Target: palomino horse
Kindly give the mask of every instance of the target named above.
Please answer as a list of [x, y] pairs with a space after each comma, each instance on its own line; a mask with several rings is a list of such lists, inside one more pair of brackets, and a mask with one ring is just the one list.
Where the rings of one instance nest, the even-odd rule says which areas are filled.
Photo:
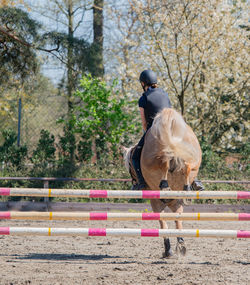
[[[149, 189], [154, 190], [189, 190], [191, 184], [197, 175], [201, 162], [202, 152], [198, 141], [193, 131], [185, 122], [181, 115], [173, 109], [166, 108], [156, 115], [152, 126], [148, 131], [145, 137], [145, 143], [142, 150], [141, 159], [141, 167], [143, 175]], [[165, 200], [151, 199], [151, 206], [154, 212], [162, 212], [167, 205], [173, 213], [183, 213], [183, 200]], [[186, 249], [183, 238], [178, 237], [176, 249], [178, 253], [185, 255]], [[164, 238], [165, 251], [162, 257], [169, 257], [173, 255], [170, 245], [169, 238]], [[133, 148], [125, 149], [125, 165], [129, 170], [131, 155]], [[164, 220], [159, 220], [161, 229], [167, 229], [167, 224]], [[175, 221], [177, 229], [182, 229], [182, 221]], [[132, 178], [136, 177], [133, 173], [133, 169], [130, 168]]]

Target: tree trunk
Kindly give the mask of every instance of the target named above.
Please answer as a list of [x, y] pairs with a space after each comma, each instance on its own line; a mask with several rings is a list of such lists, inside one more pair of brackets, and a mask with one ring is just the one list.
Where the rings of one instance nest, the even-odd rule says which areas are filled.
[[[103, 53], [103, 12], [104, 0], [94, 0], [93, 13], [93, 29], [94, 37], [92, 47], [92, 65], [91, 72], [94, 77], [97, 77], [102, 78], [104, 74]], [[92, 164], [97, 162], [96, 140], [94, 138], [92, 141], [92, 148], [93, 156], [91, 159]]]
[[73, 105], [72, 99], [73, 87], [73, 62], [72, 64], [73, 56], [73, 32], [74, 34], [73, 27], [73, 5], [72, 0], [68, 1], [68, 45], [67, 64], [67, 87], [68, 107], [68, 112], [69, 118], [72, 113]]
[[93, 48], [93, 64], [92, 75], [96, 77], [103, 77], [104, 73], [103, 56], [103, 12], [104, 0], [94, 0], [93, 13], [93, 24], [94, 40], [92, 48]]

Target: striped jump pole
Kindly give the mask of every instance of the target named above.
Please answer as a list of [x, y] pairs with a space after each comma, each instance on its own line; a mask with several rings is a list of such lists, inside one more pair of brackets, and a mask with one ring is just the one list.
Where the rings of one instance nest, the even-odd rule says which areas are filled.
[[224, 238], [250, 238], [250, 231], [236, 230], [210, 230], [188, 229], [183, 230], [171, 229], [127, 229], [112, 228], [108, 229], [102, 228], [41, 228], [19, 227], [0, 227], [0, 235], [20, 235], [24, 236], [28, 235], [47, 236], [111, 236], [134, 237], [191, 237]]
[[180, 213], [129, 213], [89, 212], [20, 212], [12, 211], [10, 212], [0, 212], [0, 219], [25, 220], [84, 220], [82, 221], [89, 220], [127, 221], [146, 220], [189, 220], [212, 221], [250, 221], [250, 213]]
[[57, 197], [70, 197], [93, 198], [123, 198], [128, 199], [128, 198], [151, 199], [250, 199], [250, 191], [158, 191], [145, 190], [139, 191], [115, 190], [90, 190], [84, 189], [80, 190], [76, 189], [55, 189], [33, 188], [0, 188], [0, 195], [7, 196], [16, 196]]

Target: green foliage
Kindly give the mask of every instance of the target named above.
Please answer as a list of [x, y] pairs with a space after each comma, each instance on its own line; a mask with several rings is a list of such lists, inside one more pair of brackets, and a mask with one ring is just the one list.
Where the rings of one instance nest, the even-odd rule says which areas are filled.
[[242, 161], [245, 165], [246, 163], [246, 170], [249, 171], [250, 169], [249, 160], [250, 162], [250, 142], [247, 142], [244, 146], [241, 151], [242, 159]]
[[[33, 154], [36, 154], [37, 164], [34, 164], [32, 168], [28, 168], [23, 166], [15, 167], [7, 161], [6, 167], [0, 171], [0, 176], [9, 176], [54, 177], [74, 177], [97, 178], [129, 178], [129, 174], [125, 168], [122, 156], [117, 153], [115, 159], [110, 159], [109, 153], [103, 153], [101, 157], [96, 165], [85, 162], [84, 164], [72, 165], [70, 161], [70, 156], [71, 148], [70, 143], [72, 138], [69, 130], [65, 129], [65, 133], [60, 139], [58, 144], [59, 148], [59, 156], [55, 160], [54, 166], [52, 164], [54, 149], [54, 137], [46, 131], [41, 132], [41, 136], [38, 144]], [[225, 160], [211, 150], [210, 146], [206, 142], [202, 142], [202, 147], [204, 154], [203, 163], [199, 175], [199, 179], [240, 180], [248, 179], [246, 168], [240, 171], [237, 167], [229, 168], [225, 165]], [[50, 182], [50, 187], [55, 188], [88, 189], [130, 189], [131, 183], [127, 183], [121, 182], [117, 183], [109, 182], [97, 182], [89, 181], [73, 182]], [[34, 187], [43, 188], [42, 182], [36, 181], [2, 181], [0, 185], [8, 187]], [[244, 190], [243, 185], [211, 184], [205, 184], [206, 190]], [[236, 203], [236, 200], [208, 200], [203, 200], [193, 201], [196, 203]], [[9, 135], [6, 141], [11, 145], [16, 143], [15, 136]], [[94, 201], [103, 202], [103, 199], [76, 199], [82, 202]], [[125, 202], [133, 202], [140, 203], [147, 201], [140, 199], [131, 199]], [[39, 157], [43, 160], [46, 167], [39, 167]], [[109, 202], [124, 202], [124, 199], [110, 199]], [[46, 152], [51, 162], [51, 167], [46, 161]], [[65, 201], [65, 199], [61, 198], [55, 200], [61, 200]], [[237, 203], [246, 203], [245, 200]], [[69, 200], [75, 201], [73, 198]], [[16, 198], [11, 199], [16, 201]], [[75, 145], [74, 141], [71, 142]]]
[[74, 155], [76, 147], [76, 142], [75, 137], [73, 133], [71, 128], [67, 125], [64, 128], [64, 135], [59, 137], [58, 152], [59, 150], [59, 158], [57, 162], [58, 166], [63, 168], [64, 167], [66, 166], [66, 168], [73, 164], [74, 162]]
[[24, 164], [25, 160], [27, 157], [27, 148], [26, 146], [22, 146], [18, 147], [17, 144], [17, 137], [16, 132], [10, 129], [7, 129], [2, 131], [2, 135], [4, 140], [3, 145], [0, 146], [0, 162], [4, 163], [11, 166], [11, 167], [15, 167], [19, 168]]
[[125, 111], [128, 104], [125, 98], [118, 98], [118, 92], [114, 90], [117, 83], [115, 80], [112, 85], [108, 87], [105, 82], [91, 76], [90, 74], [82, 78], [79, 89], [75, 94], [78, 104], [74, 110], [74, 115], [70, 121], [71, 126], [76, 132], [81, 134], [81, 140], [80, 149], [82, 154], [87, 154], [81, 150], [84, 150], [82, 146], [87, 147], [87, 152], [91, 152], [91, 145], [94, 140], [96, 144], [97, 151], [100, 155], [104, 152], [113, 153], [113, 154], [117, 151], [119, 143], [121, 143], [123, 135], [127, 132], [132, 132], [134, 127], [131, 123], [132, 114], [130, 114]]
[[55, 142], [55, 138], [53, 134], [46, 130], [41, 130], [40, 137], [36, 148], [33, 152], [32, 156], [30, 159], [33, 164], [32, 176], [60, 176], [58, 177], [72, 176], [72, 172], [75, 170], [74, 161], [74, 156], [76, 145], [76, 143], [74, 135], [67, 125], [64, 128], [64, 134], [58, 136], [59, 142], [57, 143]]
[[83, 139], [80, 140], [77, 147], [77, 160], [80, 161], [89, 161], [93, 155], [92, 149], [92, 145], [90, 140], [86, 140], [84, 135], [82, 135]]
[[213, 166], [217, 165], [220, 160], [219, 156], [212, 150], [212, 147], [210, 143], [208, 143], [203, 137], [202, 143], [201, 141], [202, 157], [202, 163], [201, 167], [204, 168], [208, 168], [213, 171], [216, 168]]
[[[225, 164], [225, 154], [219, 154], [212, 150], [212, 145], [207, 142], [204, 139], [201, 143], [202, 153], [202, 164], [199, 173], [199, 177], [203, 177], [203, 179], [222, 180], [243, 180], [248, 179], [249, 173], [249, 168], [247, 165], [247, 161], [245, 156], [244, 158], [244, 151], [239, 155], [243, 158], [239, 162], [239, 164], [233, 165], [231, 168]], [[243, 167], [239, 167], [239, 165], [243, 165]], [[230, 155], [230, 153], [227, 154]], [[248, 158], [249, 160], [249, 155]], [[215, 189], [217, 188], [212, 188]]]
[[40, 134], [40, 138], [37, 145], [36, 149], [33, 152], [33, 156], [32, 154], [31, 161], [35, 164], [33, 165], [38, 165], [42, 167], [48, 167], [49, 164], [55, 162], [55, 154], [56, 150], [55, 145], [55, 139], [54, 135], [50, 135], [49, 131], [45, 130], [41, 130]]

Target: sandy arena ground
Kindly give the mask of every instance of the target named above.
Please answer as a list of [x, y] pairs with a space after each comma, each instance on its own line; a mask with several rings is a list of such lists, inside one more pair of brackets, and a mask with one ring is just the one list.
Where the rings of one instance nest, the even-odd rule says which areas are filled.
[[[245, 285], [250, 284], [250, 244], [248, 239], [200, 238], [185, 238], [186, 245], [188, 250], [187, 254], [184, 258], [162, 259], [163, 243], [163, 238], [89, 237], [74, 237], [0, 236], [0, 284], [87, 284], [91, 285], [104, 284], [135, 284], [204, 285], [224, 284], [233, 285]], [[131, 222], [91, 221], [82, 222], [60, 221], [12, 221], [0, 221], [0, 226], [61, 227], [104, 227], [109, 228], [113, 227], [142, 228], [158, 228], [158, 221]], [[189, 221], [184, 223], [184, 228], [217, 229], [250, 229], [249, 222], [195, 222]], [[171, 238], [172, 246], [175, 247], [176, 238]], [[169, 228], [174, 228], [174, 222], [169, 221]]]

